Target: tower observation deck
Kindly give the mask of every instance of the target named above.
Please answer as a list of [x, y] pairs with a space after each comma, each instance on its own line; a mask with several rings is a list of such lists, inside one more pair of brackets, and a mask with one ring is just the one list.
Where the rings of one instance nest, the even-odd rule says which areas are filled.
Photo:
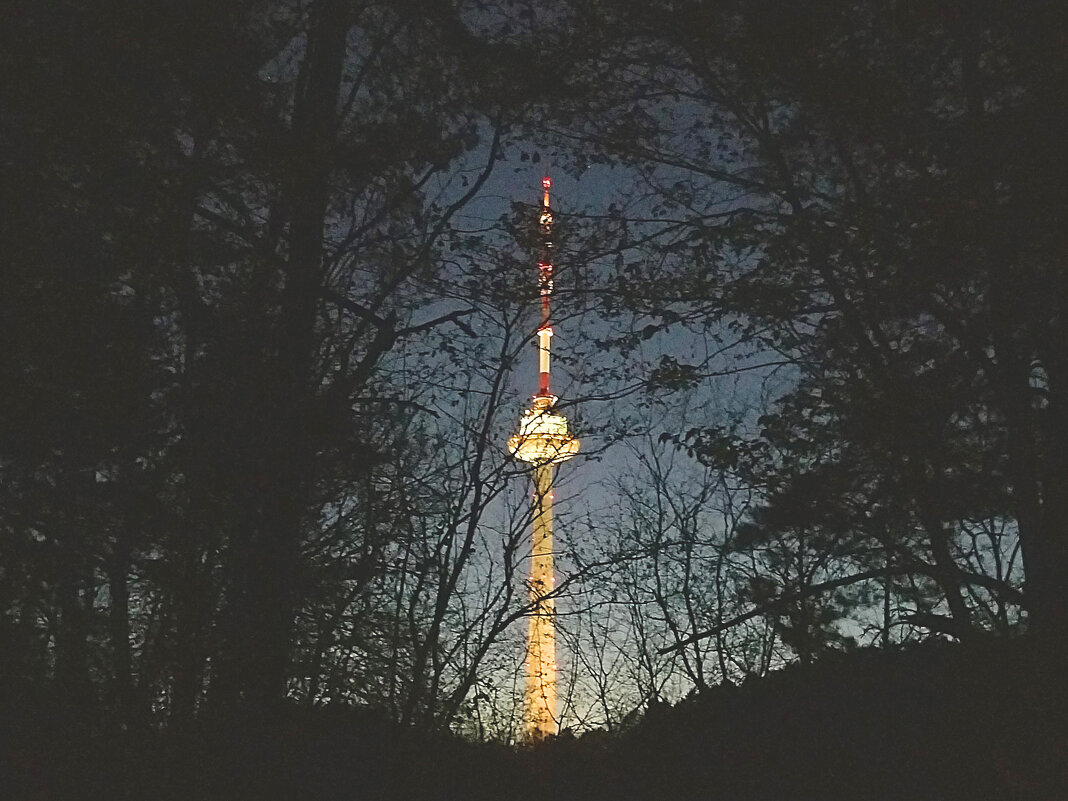
[[553, 215], [550, 203], [551, 180], [547, 177], [542, 180], [543, 191], [540, 216], [541, 249], [538, 266], [541, 313], [537, 334], [539, 358], [539, 387], [530, 407], [521, 417], [517, 433], [509, 439], [508, 446], [515, 458], [532, 464], [533, 492], [533, 525], [528, 586], [530, 608], [525, 666], [524, 719], [524, 738], [530, 743], [557, 733], [556, 650], [555, 605], [553, 593], [555, 585], [553, 506], [554, 466], [573, 457], [578, 451], [579, 441], [569, 433], [567, 418], [555, 412], [557, 397], [550, 392], [550, 356], [552, 329], [550, 301], [553, 289]]

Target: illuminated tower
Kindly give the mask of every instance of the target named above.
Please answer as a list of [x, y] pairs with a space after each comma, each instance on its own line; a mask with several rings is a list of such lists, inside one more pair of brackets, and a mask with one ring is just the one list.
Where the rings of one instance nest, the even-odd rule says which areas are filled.
[[555, 585], [553, 542], [553, 481], [555, 465], [574, 457], [580, 442], [569, 433], [567, 419], [553, 410], [557, 399], [550, 391], [550, 349], [553, 332], [550, 315], [550, 301], [553, 288], [552, 239], [553, 216], [550, 205], [551, 180], [546, 177], [543, 181], [543, 195], [540, 218], [541, 250], [538, 267], [541, 316], [538, 332], [539, 386], [531, 407], [521, 418], [517, 434], [509, 439], [509, 448], [516, 458], [532, 464], [533, 490], [533, 524], [529, 587], [531, 610], [528, 625], [524, 711], [525, 739], [535, 741], [556, 733], [556, 674], [555, 603], [550, 595]]

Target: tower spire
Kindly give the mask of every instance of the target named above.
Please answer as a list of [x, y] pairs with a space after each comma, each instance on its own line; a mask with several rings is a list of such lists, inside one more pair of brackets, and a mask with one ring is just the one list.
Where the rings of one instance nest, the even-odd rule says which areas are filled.
[[524, 737], [530, 743], [557, 733], [556, 692], [555, 602], [553, 592], [555, 584], [554, 549], [553, 490], [554, 466], [573, 457], [578, 450], [579, 441], [569, 433], [567, 419], [553, 410], [557, 399], [550, 391], [551, 299], [553, 288], [553, 215], [550, 203], [551, 178], [542, 179], [543, 192], [539, 221], [541, 244], [538, 263], [540, 307], [540, 321], [537, 333], [539, 357], [539, 384], [530, 409], [521, 416], [518, 433], [509, 439], [509, 448], [516, 458], [531, 464], [534, 489], [530, 571], [528, 583], [530, 608], [525, 666], [526, 680], [524, 700]]
[[541, 303], [541, 321], [538, 332], [539, 366], [539, 396], [550, 397], [550, 361], [551, 339], [553, 332], [551, 322], [551, 297], [553, 289], [553, 244], [552, 240], [553, 216], [550, 201], [551, 178], [545, 176], [542, 180], [543, 194], [539, 223], [541, 238], [541, 244], [538, 267], [539, 271], [539, 291]]

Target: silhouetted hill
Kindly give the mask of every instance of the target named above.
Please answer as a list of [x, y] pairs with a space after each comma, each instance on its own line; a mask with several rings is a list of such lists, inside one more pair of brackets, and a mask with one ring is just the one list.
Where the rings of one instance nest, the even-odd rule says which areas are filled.
[[60, 709], [8, 704], [3, 731], [3, 799], [175, 799], [180, 801], [258, 799], [478, 799], [549, 798], [556, 800], [761, 799], [1068, 799], [1068, 735], [1065, 674], [1025, 639], [962, 645], [933, 642], [890, 653], [868, 650], [830, 656], [808, 670], [792, 667], [738, 687], [718, 686], [672, 707], [654, 705], [640, 722], [624, 733], [594, 732], [576, 739], [567, 736], [523, 752], [402, 728], [361, 709], [286, 709], [271, 715], [249, 715], [202, 723], [185, 734], [154, 732], [82, 735], [72, 731]]
[[717, 687], [672, 708], [654, 707], [639, 726], [612, 747], [619, 798], [826, 799], [878, 798], [903, 799], [1068, 798], [1068, 740], [1065, 721], [1064, 677], [1023, 640], [956, 645], [934, 642], [891, 653], [869, 650], [831, 656], [806, 672], [797, 665], [739, 687]]

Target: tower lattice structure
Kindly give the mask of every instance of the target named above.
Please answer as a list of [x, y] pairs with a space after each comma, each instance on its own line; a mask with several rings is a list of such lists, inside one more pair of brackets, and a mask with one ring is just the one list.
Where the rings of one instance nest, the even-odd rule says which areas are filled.
[[539, 264], [540, 324], [537, 333], [539, 361], [539, 386], [531, 407], [522, 415], [517, 433], [508, 441], [509, 448], [515, 457], [532, 465], [533, 493], [531, 557], [528, 585], [531, 611], [528, 618], [527, 652], [525, 661], [524, 736], [527, 741], [536, 741], [557, 733], [557, 692], [556, 635], [554, 589], [555, 585], [553, 493], [555, 466], [573, 457], [579, 448], [579, 441], [569, 433], [567, 418], [555, 411], [557, 399], [550, 391], [550, 352], [553, 333], [551, 318], [551, 299], [553, 288], [553, 214], [550, 203], [551, 180], [547, 177], [542, 180], [543, 191], [539, 222], [541, 241]]

